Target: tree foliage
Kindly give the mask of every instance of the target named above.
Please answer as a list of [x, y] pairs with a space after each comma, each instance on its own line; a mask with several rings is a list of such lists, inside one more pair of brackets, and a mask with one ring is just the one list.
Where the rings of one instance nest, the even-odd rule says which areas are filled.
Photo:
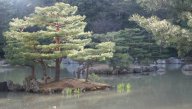
[[[188, 11], [191, 11], [191, 0], [27, 0], [23, 1], [19, 0], [1, 0], [0, 8], [5, 11], [0, 12], [3, 17], [1, 17], [0, 28], [2, 27], [0, 33], [7, 30], [10, 19], [14, 17], [22, 18], [24, 16], [28, 16], [32, 12], [33, 12], [36, 6], [51, 6], [57, 2], [61, 2], [68, 3], [71, 5], [78, 6], [78, 10], [77, 13], [81, 15], [86, 15], [85, 21], [88, 23], [85, 28], [86, 31], [93, 31], [93, 33], [104, 33], [122, 30], [122, 29], [127, 28], [132, 28], [139, 27], [133, 22], [126, 19], [132, 15], [132, 14], [137, 13], [142, 16], [148, 17], [152, 15], [157, 17], [152, 19], [157, 19], [158, 21], [162, 19], [167, 19], [164, 21], [164, 25], [177, 26], [179, 25], [179, 28], [183, 28], [187, 30], [190, 28], [189, 25], [190, 20]], [[158, 36], [154, 38], [157, 39], [158, 44], [162, 43], [162, 47], [169, 46], [174, 47], [177, 45], [173, 43], [164, 43], [163, 38]], [[52, 40], [50, 36], [49, 39], [43, 40], [45, 39], [39, 39], [41, 43], [50, 43]], [[189, 42], [187, 44], [180, 41], [181, 45], [176, 48], [184, 48], [182, 45], [189, 46]], [[190, 51], [189, 47], [187, 50], [183, 50], [182, 53]], [[5, 44], [1, 37], [2, 45], [6, 45]], [[49, 48], [44, 46], [45, 52]], [[187, 39], [183, 38], [182, 40], [185, 42]], [[159, 25], [157, 29], [160, 29]], [[173, 34], [177, 34], [177, 32]]]
[[[5, 33], [7, 40], [8, 46], [7, 44], [6, 57], [11, 60], [9, 61], [15, 60], [13, 59], [18, 60], [18, 57], [16, 56], [11, 55], [12, 53], [17, 52], [15, 55], [17, 55], [22, 58], [23, 56], [24, 58], [22, 59], [27, 59], [27, 61], [31, 61], [35, 62], [44, 59], [55, 59], [56, 61], [56, 75], [55, 79], [59, 81], [60, 65], [62, 58], [68, 56], [69, 54], [73, 54], [83, 49], [86, 44], [90, 42], [89, 35], [90, 37], [89, 32], [84, 32], [84, 29], [86, 24], [84, 21], [85, 17], [84, 16], [76, 15], [77, 7], [62, 3], [56, 3], [54, 6], [44, 7], [43, 8], [39, 7], [36, 8], [34, 13], [29, 16], [30, 17], [26, 17], [23, 19], [13, 19], [13, 20], [10, 24], [10, 26], [9, 31]], [[15, 44], [19, 45], [17, 46], [13, 45]]]
[[117, 31], [129, 26], [135, 26], [129, 23], [131, 22], [127, 21], [127, 17], [128, 17], [135, 13], [143, 13], [143, 11], [139, 5], [135, 2], [132, 0], [77, 0], [66, 0], [64, 1], [70, 4], [75, 5], [79, 7], [79, 13], [82, 15], [86, 15], [88, 24], [86, 29], [94, 32], [95, 33], [104, 33], [108, 32]]
[[137, 22], [138, 24], [139, 25], [144, 28], [148, 31], [152, 33], [154, 35], [157, 42], [157, 44], [158, 44], [165, 47], [170, 47], [168, 46], [174, 47], [178, 49], [178, 53], [180, 56], [184, 56], [189, 53], [190, 53], [192, 49], [191, 48], [191, 32], [190, 25], [191, 15], [189, 14], [187, 14], [186, 18], [188, 18], [188, 24], [189, 28], [183, 28], [183, 27], [179, 25], [175, 25], [167, 20], [162, 20], [155, 16], [149, 17], [151, 18], [146, 18], [142, 16], [138, 15], [133, 15], [130, 20]]
[[114, 68], [115, 69], [120, 67], [120, 69], [126, 68], [136, 59], [139, 61], [151, 60], [155, 60], [161, 58], [166, 58], [172, 56], [177, 56], [173, 49], [171, 54], [170, 51], [172, 50], [169, 48], [162, 48], [161, 53], [159, 49], [161, 48], [157, 43], [156, 45], [156, 41], [152, 35], [148, 33], [143, 29], [139, 28], [126, 28], [126, 29], [118, 31], [119, 32], [109, 32], [105, 34], [95, 34], [93, 38], [93, 41], [97, 42], [110, 41], [114, 42], [116, 44], [115, 47], [114, 56], [110, 61]]
[[191, 9], [191, 5], [192, 1], [190, 0], [136, 0], [137, 3], [141, 5], [140, 6], [144, 8], [149, 10], [150, 11], [155, 11], [163, 9], [167, 10], [171, 10], [170, 9], [172, 10], [175, 9], [175, 11], [177, 10], [181, 11], [182, 10], [188, 11], [187, 10], [189, 11]]

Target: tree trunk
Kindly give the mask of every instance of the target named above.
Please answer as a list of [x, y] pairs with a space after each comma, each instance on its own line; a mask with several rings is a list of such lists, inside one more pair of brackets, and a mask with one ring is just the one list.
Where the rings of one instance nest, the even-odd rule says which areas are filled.
[[60, 79], [60, 58], [57, 58], [55, 62], [55, 81], [59, 81]]
[[83, 69], [78, 69], [76, 73], [77, 73], [77, 79], [80, 79], [80, 74], [82, 70]]
[[47, 71], [46, 66], [43, 60], [41, 59], [40, 63], [42, 67], [43, 71], [43, 75], [46, 76], [47, 76]]
[[42, 65], [43, 75], [43, 79], [45, 82], [45, 84], [47, 84], [47, 80], [48, 78], [46, 65], [44, 61], [43, 60], [42, 58], [40, 61], [41, 67]]
[[[57, 58], [55, 62], [55, 81], [59, 81], [60, 79], [60, 68], [61, 58]], [[55, 44], [60, 45], [61, 41], [60, 37], [57, 36], [54, 38]], [[61, 27], [62, 26], [58, 23], [57, 22], [55, 26], [56, 28], [56, 32], [59, 32]], [[62, 48], [59, 47], [55, 48], [55, 51], [61, 51], [61, 49]]]
[[35, 78], [35, 67], [33, 66], [31, 66], [31, 74], [32, 78]]
[[162, 49], [163, 45], [161, 41], [160, 46], [160, 55], [162, 53]]
[[89, 70], [89, 64], [87, 64], [86, 73], [86, 77], [85, 82], [88, 82]]

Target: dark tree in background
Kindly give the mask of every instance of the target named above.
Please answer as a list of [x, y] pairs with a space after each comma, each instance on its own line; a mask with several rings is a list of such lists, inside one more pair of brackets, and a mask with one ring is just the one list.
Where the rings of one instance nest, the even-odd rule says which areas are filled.
[[67, 2], [71, 4], [75, 5], [79, 7], [79, 13], [87, 16], [87, 21], [88, 23], [87, 30], [92, 31], [95, 33], [104, 33], [108, 32], [117, 31], [123, 29], [127, 27], [134, 26], [134, 24], [133, 24], [127, 20], [128, 17], [135, 13], [139, 13], [143, 15], [145, 11], [135, 2], [132, 0], [77, 0], [64, 0]]

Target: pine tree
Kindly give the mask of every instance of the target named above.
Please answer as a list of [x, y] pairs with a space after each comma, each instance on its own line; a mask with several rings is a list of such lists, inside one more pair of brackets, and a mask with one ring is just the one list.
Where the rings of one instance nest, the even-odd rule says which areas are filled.
[[175, 52], [171, 53], [170, 54], [170, 50], [167, 48], [163, 48], [161, 52], [161, 54], [159, 50], [161, 48], [158, 44], [157, 46], [155, 39], [148, 33], [143, 29], [135, 28], [126, 28], [126, 29], [115, 32], [109, 32], [105, 34], [95, 34], [92, 40], [99, 43], [105, 41], [111, 41], [115, 43], [114, 56], [110, 60], [111, 65], [112, 65], [114, 70], [119, 69], [121, 70], [124, 69], [128, 68], [131, 63], [132, 63], [135, 58], [136, 60], [137, 58], [138, 62], [142, 62], [149, 63], [145, 61], [152, 61], [157, 59], [170, 57], [175, 55]]
[[57, 3], [53, 6], [41, 8], [36, 8], [35, 13], [31, 16], [31, 21], [36, 23], [36, 25], [44, 26], [45, 30], [40, 31], [42, 38], [45, 37], [49, 37], [53, 39], [54, 43], [45, 44], [41, 44], [43, 45], [37, 47], [38, 49], [47, 51], [47, 53], [43, 54], [46, 58], [50, 58], [55, 59], [55, 63], [56, 71], [55, 80], [59, 80], [60, 74], [60, 64], [62, 60], [62, 58], [74, 53], [77, 51], [81, 50], [86, 44], [90, 42], [90, 40], [85, 37], [89, 35], [89, 33], [84, 33], [84, 29], [86, 25], [84, 21], [85, 17], [84, 16], [76, 15], [77, 7], [62, 3]]
[[78, 53], [72, 54], [70, 56], [71, 58], [78, 61], [79, 62], [84, 63], [85, 66], [83, 67], [86, 67], [86, 78], [85, 80], [87, 83], [88, 79], [89, 71], [89, 67], [94, 63], [106, 61], [111, 58], [113, 57], [113, 53], [115, 44], [113, 42], [107, 41], [109, 42], [94, 43], [96, 42], [89, 43], [85, 48], [80, 51], [76, 52]]
[[162, 47], [173, 47], [177, 49], [180, 56], [184, 56], [191, 52], [192, 51], [191, 44], [191, 29], [190, 25], [191, 19], [192, 17], [189, 16], [191, 16], [188, 12], [187, 16], [185, 12], [185, 17], [187, 17], [187, 21], [188, 23], [187, 28], [179, 25], [175, 25], [169, 21], [164, 19], [165, 20], [162, 20], [155, 16], [149, 17], [151, 18], [146, 18], [142, 16], [138, 15], [134, 15], [129, 19], [133, 21], [134, 21], [140, 26], [144, 28], [149, 32], [151, 32], [154, 36], [156, 40], [157, 44], [158, 44]]
[[22, 43], [24, 48], [20, 49], [19, 49], [21, 54], [28, 59], [34, 61], [50, 60], [54, 59], [55, 61], [55, 80], [58, 81], [60, 77], [60, 65], [63, 57], [67, 57], [68, 55], [76, 53], [81, 50], [85, 48], [83, 47], [92, 40], [89, 39], [90, 33], [88, 32], [84, 32], [84, 27], [85, 29], [86, 24], [84, 21], [85, 17], [84, 16], [76, 15], [77, 10], [77, 6], [71, 6], [68, 4], [60, 3], [56, 3], [55, 5], [47, 7], [36, 7], [35, 12], [28, 17], [27, 17], [23, 19], [18, 19], [17, 18], [18, 22], [11, 24], [13, 25], [8, 32], [10, 34], [6, 36], [9, 37], [15, 37], [17, 41]]
[[36, 58], [35, 58], [31, 56], [30, 57], [25, 54], [32, 52], [34, 50], [30, 48], [33, 48], [34, 43], [38, 43], [37, 42], [34, 37], [36, 36], [33, 33], [25, 32], [24, 31], [25, 28], [31, 25], [30, 23], [26, 22], [26, 20], [24, 20], [16, 18], [17, 19], [13, 19], [10, 23], [10, 26], [9, 31], [5, 32], [4, 35], [6, 39], [7, 44], [4, 50], [5, 50], [5, 56], [8, 62], [12, 64], [23, 65], [28, 66], [32, 68], [32, 77], [35, 77], [35, 72], [34, 63]]
[[122, 49], [121, 51], [127, 51], [127, 55], [128, 54], [134, 59], [138, 59], [140, 61], [151, 60], [155, 60], [161, 58], [169, 57], [169, 55], [173, 55], [168, 53], [169, 50], [165, 48], [164, 48], [160, 51], [158, 51], [161, 47], [155, 43], [155, 39], [150, 35], [152, 34], [147, 33], [144, 29], [134, 28], [126, 28], [126, 29], [119, 31], [116, 35], [116, 36], [118, 40], [116, 41], [118, 45], [125, 49], [126, 46], [128, 48], [125, 50]]

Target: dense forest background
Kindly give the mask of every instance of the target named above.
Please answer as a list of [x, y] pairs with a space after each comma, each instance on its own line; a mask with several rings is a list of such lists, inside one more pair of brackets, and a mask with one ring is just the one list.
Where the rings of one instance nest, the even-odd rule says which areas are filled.
[[[12, 18], [21, 18], [25, 16], [29, 16], [33, 12], [35, 7], [40, 6], [49, 6], [54, 4], [57, 2], [63, 2], [68, 3], [75, 6], [78, 6], [78, 13], [86, 16], [86, 22], [88, 23], [85, 31], [92, 31], [95, 36], [99, 37], [110, 37], [108, 36], [118, 37], [117, 40], [113, 39], [113, 41], [116, 41], [116, 44], [118, 46], [126, 48], [125, 46], [129, 47], [129, 50], [124, 49], [116, 50], [118, 55], [114, 56], [120, 57], [125, 55], [119, 55], [119, 53], [127, 53], [133, 57], [131, 58], [141, 58], [143, 59], [150, 58], [154, 59], [170, 57], [172, 56], [177, 57], [177, 51], [174, 47], [168, 46], [170, 47], [162, 47], [154, 42], [156, 42], [152, 33], [149, 32], [133, 21], [128, 19], [134, 14], [138, 14], [145, 17], [156, 16], [161, 19], [166, 19], [173, 24], [178, 25], [184, 28], [188, 28], [187, 24], [187, 20], [183, 20], [183, 12], [189, 11], [188, 12], [192, 11], [192, 0], [0, 0], [0, 44], [0, 56], [3, 57], [4, 53], [2, 48], [6, 45], [5, 40], [2, 33], [8, 29], [8, 24]], [[101, 38], [99, 40], [95, 37], [94, 41], [98, 41], [102, 42]], [[119, 38], [124, 38], [123, 40], [119, 40]]]

